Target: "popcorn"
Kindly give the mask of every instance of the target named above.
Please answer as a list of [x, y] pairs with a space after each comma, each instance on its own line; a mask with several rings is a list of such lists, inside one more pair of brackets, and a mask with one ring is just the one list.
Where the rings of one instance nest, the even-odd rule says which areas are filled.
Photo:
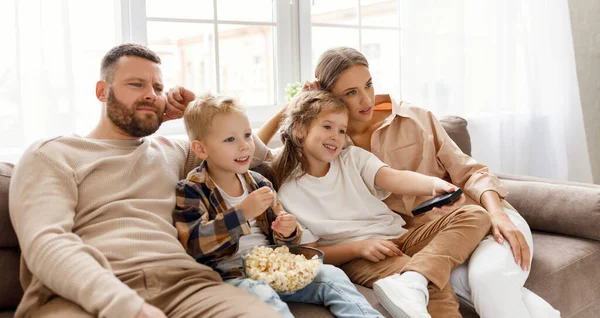
[[321, 263], [316, 254], [312, 259], [307, 260], [304, 255], [298, 255], [290, 253], [288, 246], [281, 246], [274, 249], [264, 246], [258, 246], [253, 248], [249, 254], [245, 255], [245, 271], [247, 276], [252, 279], [268, 283], [274, 290], [280, 293], [291, 293], [301, 289], [310, 283], [314, 279], [318, 272]]

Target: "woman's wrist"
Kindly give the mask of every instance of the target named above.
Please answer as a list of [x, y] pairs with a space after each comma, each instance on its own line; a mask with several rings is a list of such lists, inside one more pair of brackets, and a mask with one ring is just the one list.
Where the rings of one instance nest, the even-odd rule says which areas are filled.
[[284, 117], [285, 113], [287, 110], [289, 104], [285, 104], [278, 112], [277, 114], [279, 117], [279, 119], [282, 119]]

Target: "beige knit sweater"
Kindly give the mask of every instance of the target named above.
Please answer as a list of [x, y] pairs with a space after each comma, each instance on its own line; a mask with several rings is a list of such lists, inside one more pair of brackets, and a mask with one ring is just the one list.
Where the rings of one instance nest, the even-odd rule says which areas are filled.
[[[25, 295], [17, 311], [17, 317], [23, 316], [31, 306], [53, 292], [80, 305], [89, 312], [100, 317], [136, 317], [144, 301], [138, 294], [119, 280], [117, 276], [144, 268], [158, 266], [168, 266], [182, 268], [199, 268], [205, 266], [195, 262], [185, 251], [177, 239], [177, 230], [173, 227], [171, 214], [175, 204], [175, 185], [190, 170], [199, 164], [186, 141], [173, 141], [163, 137], [152, 137], [135, 140], [93, 140], [70, 135], [36, 143], [25, 152], [16, 167], [11, 181], [9, 202], [10, 214], [22, 251], [21, 280], [25, 290]], [[255, 162], [264, 158], [267, 149], [258, 141]]]

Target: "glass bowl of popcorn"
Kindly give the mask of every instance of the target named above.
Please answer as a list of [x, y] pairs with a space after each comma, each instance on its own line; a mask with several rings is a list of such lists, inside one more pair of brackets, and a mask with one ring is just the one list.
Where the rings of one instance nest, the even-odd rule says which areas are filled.
[[310, 284], [318, 273], [323, 260], [324, 254], [321, 250], [315, 248], [302, 246], [287, 246], [267, 245], [265, 246], [258, 246], [241, 252], [242, 264], [245, 277], [268, 283], [274, 290], [280, 294], [292, 294]]

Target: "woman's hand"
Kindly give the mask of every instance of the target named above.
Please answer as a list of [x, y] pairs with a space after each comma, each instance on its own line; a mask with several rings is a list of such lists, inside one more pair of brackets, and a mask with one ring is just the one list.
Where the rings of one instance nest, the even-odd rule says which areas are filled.
[[481, 196], [481, 202], [483, 206], [490, 214], [492, 225], [492, 234], [494, 238], [499, 244], [503, 244], [506, 239], [511, 247], [515, 261], [523, 270], [529, 270], [530, 266], [531, 250], [523, 234], [514, 224], [504, 210], [503, 205], [497, 192], [490, 190], [484, 192]]
[[503, 210], [500, 210], [495, 212], [490, 211], [490, 213], [492, 224], [492, 234], [494, 238], [499, 244], [503, 244], [505, 239], [508, 241], [511, 247], [515, 261], [524, 271], [528, 271], [530, 268], [530, 263], [531, 251], [527, 242], [523, 234], [514, 224]]
[[305, 82], [301, 90], [302, 91], [307, 91], [318, 90], [320, 89], [320, 85], [318, 81], [316, 80], [312, 82], [308, 81]]
[[388, 240], [380, 239], [368, 239], [370, 240], [359, 241], [357, 245], [358, 253], [360, 257], [368, 260], [372, 262], [378, 262], [384, 260], [389, 257], [398, 256], [404, 255], [403, 253], [396, 244]]

